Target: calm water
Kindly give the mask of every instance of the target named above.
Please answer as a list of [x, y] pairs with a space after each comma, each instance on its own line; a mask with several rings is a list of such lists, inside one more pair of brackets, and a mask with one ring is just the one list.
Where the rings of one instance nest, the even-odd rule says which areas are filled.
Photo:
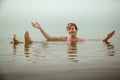
[[9, 43], [12, 40], [5, 38], [1, 38], [0, 41], [0, 80], [34, 80], [32, 79], [37, 80], [116, 80], [120, 79], [120, 49], [120, 43], [116, 37], [114, 37], [115, 39], [110, 40], [110, 43], [103, 43], [103, 42], [96, 39], [92, 40], [89, 40], [84, 42], [80, 42], [72, 44], [67, 44], [67, 42], [55, 42], [43, 41], [29, 45], [20, 44], [18, 45], [13, 45]]
[[[0, 80], [120, 80], [120, 0], [0, 0]], [[31, 26], [31, 22], [39, 22], [45, 31], [52, 35], [67, 35], [66, 29], [66, 25], [71, 22], [75, 23], [78, 27], [78, 36], [85, 38], [90, 40], [83, 42], [76, 43], [69, 45], [65, 42], [51, 42], [45, 41], [39, 30], [35, 29]], [[17, 34], [17, 38], [24, 41], [23, 35], [26, 30], [28, 30], [32, 39], [36, 41], [41, 41], [38, 43], [34, 43], [30, 45], [18, 44], [20, 45], [14, 45], [10, 44], [11, 39], [10, 38], [13, 33]], [[110, 43], [104, 43], [98, 39], [103, 38], [107, 32], [111, 31], [115, 28], [116, 32], [114, 37], [110, 41]]]

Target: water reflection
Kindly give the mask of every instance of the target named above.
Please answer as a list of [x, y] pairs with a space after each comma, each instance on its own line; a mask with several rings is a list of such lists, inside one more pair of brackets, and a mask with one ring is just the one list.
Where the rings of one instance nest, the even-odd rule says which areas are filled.
[[78, 63], [77, 56], [78, 58], [77, 51], [77, 42], [72, 42], [68, 44], [68, 58], [71, 62]]
[[18, 44], [12, 44], [13, 52], [14, 56], [16, 54], [17, 50], [17, 48], [16, 48]]
[[114, 45], [107, 41], [108, 42], [104, 42], [104, 43], [107, 47], [107, 51], [108, 51], [107, 55], [110, 56], [114, 56], [115, 54]]
[[12, 44], [13, 52], [12, 50], [13, 54], [13, 63], [16, 59], [17, 49], [18, 44]]
[[24, 51], [25, 57], [29, 57], [30, 55], [29, 49], [31, 45], [32, 44], [25, 44], [24, 47]]
[[42, 43], [42, 47], [45, 49], [48, 48], [48, 44], [46, 40], [45, 42], [40, 42]]
[[[33, 51], [32, 53], [31, 50], [30, 51], [32, 44], [25, 44], [24, 47], [24, 52], [25, 56], [29, 62], [30, 61], [34, 63], [37, 63], [38, 61], [38, 56], [37, 58], [38, 54]], [[32, 46], [32, 48], [33, 48], [33, 47]], [[31, 53], [33, 54], [30, 54]], [[31, 57], [30, 58], [30, 56], [31, 56]]]

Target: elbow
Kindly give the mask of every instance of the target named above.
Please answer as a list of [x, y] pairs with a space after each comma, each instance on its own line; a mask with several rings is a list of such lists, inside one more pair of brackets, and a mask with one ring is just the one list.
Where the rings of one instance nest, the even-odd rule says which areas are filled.
[[54, 37], [50, 36], [46, 38], [48, 42], [49, 41], [56, 41], [56, 39]]
[[51, 41], [53, 39], [49, 36], [47, 37], [45, 37], [47, 41]]

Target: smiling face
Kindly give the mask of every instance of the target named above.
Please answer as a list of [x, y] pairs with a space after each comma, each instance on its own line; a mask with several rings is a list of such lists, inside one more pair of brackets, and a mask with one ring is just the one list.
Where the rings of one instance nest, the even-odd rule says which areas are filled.
[[76, 24], [72, 23], [69, 23], [67, 26], [67, 30], [70, 36], [71, 35], [72, 36], [76, 36], [77, 32], [77, 28]]
[[74, 27], [76, 26], [71, 26], [69, 30], [68, 31], [71, 36], [76, 36], [77, 32], [76, 28]]

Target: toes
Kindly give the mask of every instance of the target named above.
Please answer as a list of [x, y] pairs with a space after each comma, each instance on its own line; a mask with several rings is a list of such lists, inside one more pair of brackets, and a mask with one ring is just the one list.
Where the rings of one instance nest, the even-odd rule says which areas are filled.
[[111, 33], [113, 36], [115, 34], [115, 30], [114, 29]]
[[13, 40], [16, 36], [16, 34], [12, 34], [12, 38]]

